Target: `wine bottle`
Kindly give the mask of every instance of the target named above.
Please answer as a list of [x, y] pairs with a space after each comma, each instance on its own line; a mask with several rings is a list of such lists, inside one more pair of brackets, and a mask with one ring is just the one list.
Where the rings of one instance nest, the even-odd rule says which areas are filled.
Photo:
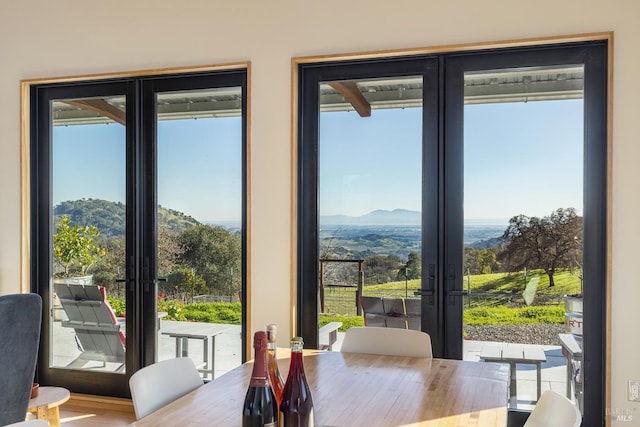
[[276, 427], [278, 424], [278, 406], [268, 377], [266, 361], [267, 361], [267, 336], [265, 331], [257, 331], [254, 335], [254, 346], [255, 352], [253, 369], [249, 386], [245, 399], [243, 408], [242, 423], [242, 427]]
[[281, 425], [285, 427], [314, 427], [313, 403], [311, 394], [304, 370], [302, 353], [303, 347], [303, 341], [301, 337], [295, 337], [291, 339], [291, 351], [290, 366], [280, 405], [280, 415]]
[[269, 377], [278, 405], [279, 405], [282, 399], [282, 394], [284, 387], [284, 380], [279, 370], [277, 362], [277, 344], [276, 340], [277, 334], [277, 326], [274, 324], [268, 324], [266, 328], [268, 344], [267, 345], [267, 365]]

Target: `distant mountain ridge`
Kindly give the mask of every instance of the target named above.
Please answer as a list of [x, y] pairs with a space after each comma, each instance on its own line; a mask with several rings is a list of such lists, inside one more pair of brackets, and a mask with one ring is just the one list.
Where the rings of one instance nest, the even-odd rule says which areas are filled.
[[321, 225], [393, 225], [416, 226], [421, 225], [421, 212], [404, 209], [395, 209], [391, 211], [387, 210], [376, 210], [364, 215], [359, 216], [337, 215], [328, 215], [320, 216]]

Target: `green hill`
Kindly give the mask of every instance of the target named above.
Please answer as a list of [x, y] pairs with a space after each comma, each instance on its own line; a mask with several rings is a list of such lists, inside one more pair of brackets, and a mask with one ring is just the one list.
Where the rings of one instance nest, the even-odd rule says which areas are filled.
[[[125, 216], [126, 212], [124, 203], [97, 199], [81, 199], [79, 200], [62, 202], [54, 208], [54, 215], [56, 219], [63, 215], [69, 216], [72, 224], [87, 225], [95, 225], [103, 236], [107, 237], [124, 235], [125, 229]], [[160, 225], [164, 225], [173, 232], [180, 232], [189, 227], [200, 223], [192, 217], [175, 210], [165, 208], [160, 206], [158, 212], [158, 221]]]

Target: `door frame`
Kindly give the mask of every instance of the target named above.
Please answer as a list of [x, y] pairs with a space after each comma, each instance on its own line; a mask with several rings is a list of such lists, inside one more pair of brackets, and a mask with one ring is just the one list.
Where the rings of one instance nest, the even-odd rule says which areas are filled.
[[[150, 212], [149, 206], [155, 206], [155, 195], [143, 194], [137, 190], [144, 179], [147, 186], [155, 184], [155, 177], [149, 178], [145, 171], [135, 171], [133, 159], [147, 155], [147, 162], [155, 171], [155, 161], [149, 161], [148, 157], [156, 154], [147, 142], [141, 150], [138, 140], [144, 137], [154, 137], [155, 119], [147, 120], [140, 117], [141, 81], [173, 81], [221, 76], [235, 78], [242, 90], [242, 267], [242, 362], [246, 361], [250, 343], [246, 339], [250, 324], [250, 276], [248, 272], [248, 255], [250, 251], [250, 215], [248, 199], [250, 154], [249, 62], [241, 62], [203, 67], [187, 67], [81, 76], [47, 78], [22, 81], [21, 190], [21, 290], [28, 292], [42, 293], [44, 301], [49, 301], [50, 292], [48, 287], [51, 267], [41, 267], [49, 264], [50, 239], [46, 237], [46, 244], [38, 245], [35, 239], [37, 235], [48, 236], [49, 232], [39, 233], [39, 230], [49, 229], [51, 221], [38, 214], [39, 209], [51, 209], [48, 191], [45, 201], [38, 196], [36, 189], [48, 187], [50, 179], [38, 169], [38, 138], [49, 124], [47, 108], [37, 111], [37, 98], [45, 90], [69, 90], [64, 95], [76, 93], [84, 97], [93, 96], [88, 87], [99, 88], [103, 86], [125, 87], [126, 91], [117, 94], [127, 95], [126, 119], [129, 124], [138, 120], [139, 126], [126, 129], [127, 151], [127, 204], [136, 203]], [[137, 343], [126, 347], [126, 374], [98, 373], [64, 370], [64, 383], [56, 382], [77, 392], [108, 396], [129, 397], [128, 379], [133, 372], [155, 361], [155, 345], [141, 345], [151, 329], [156, 334], [155, 298], [144, 297], [141, 288], [141, 260], [126, 260], [129, 275], [137, 285], [127, 289], [127, 309], [138, 314], [127, 318], [127, 341]], [[128, 229], [126, 238], [128, 249], [137, 259], [141, 253], [142, 242], [155, 240], [155, 220], [142, 216], [140, 210], [127, 209], [127, 224], [144, 224], [135, 235]], [[40, 372], [49, 368], [49, 329], [45, 321], [51, 307], [43, 303], [43, 327], [38, 364]], [[140, 127], [146, 129], [147, 135], [141, 135]], [[147, 250], [156, 248], [147, 242]], [[142, 305], [142, 298], [152, 301]]]
[[[292, 287], [292, 323], [296, 334], [303, 336], [311, 348], [317, 346], [317, 263], [309, 256], [317, 252], [319, 237], [317, 231], [317, 196], [313, 185], [309, 185], [310, 171], [317, 176], [317, 166], [310, 157], [317, 156], [317, 137], [308, 137], [318, 130], [312, 119], [315, 109], [308, 106], [318, 104], [317, 96], [305, 96], [311, 85], [305, 78], [305, 71], [312, 66], [363, 63], [406, 55], [412, 57], [437, 53], [448, 59], [457, 56], [521, 51], [526, 52], [544, 49], [596, 46], [595, 52], [584, 57], [585, 69], [598, 63], [595, 78], [585, 78], [585, 98], [590, 97], [587, 92], [595, 94], [595, 99], [585, 100], [585, 124], [593, 121], [598, 130], [585, 128], [585, 139], [591, 141], [585, 147], [585, 166], [592, 174], [584, 180], [585, 195], [584, 207], [590, 214], [584, 224], [585, 261], [594, 262], [584, 274], [599, 284], [585, 301], [584, 313], [590, 320], [591, 326], [585, 325], [585, 359], [589, 361], [583, 371], [590, 379], [584, 398], [584, 420], [603, 420], [610, 400], [609, 362], [610, 342], [607, 333], [610, 317], [608, 302], [611, 287], [609, 246], [611, 222], [607, 212], [611, 199], [610, 170], [610, 128], [611, 106], [610, 102], [612, 50], [612, 33], [597, 34], [455, 46], [434, 47], [396, 51], [372, 52], [326, 56], [293, 58], [292, 76], [294, 121], [292, 134], [294, 151], [292, 169], [296, 181], [292, 193], [297, 222], [292, 225], [292, 252], [296, 257], [292, 273], [296, 280]], [[442, 209], [439, 220], [445, 232], [461, 233], [462, 217], [461, 202], [458, 211]], [[444, 265], [459, 256], [457, 277], [462, 277], [462, 240], [459, 248], [439, 242], [445, 258]], [[447, 343], [439, 354], [449, 357], [457, 357], [459, 352]], [[443, 195], [443, 207], [462, 197], [462, 190], [448, 196]], [[450, 131], [455, 114], [448, 115], [442, 124], [444, 132]], [[452, 165], [444, 164], [440, 183], [455, 179], [446, 175], [446, 170], [453, 170]], [[423, 255], [423, 287], [427, 279], [428, 263]], [[586, 108], [589, 101], [597, 102], [599, 109]], [[440, 288], [444, 275], [442, 269], [439, 274]], [[444, 221], [448, 214], [453, 214], [453, 220]], [[314, 223], [316, 228], [308, 232]]]

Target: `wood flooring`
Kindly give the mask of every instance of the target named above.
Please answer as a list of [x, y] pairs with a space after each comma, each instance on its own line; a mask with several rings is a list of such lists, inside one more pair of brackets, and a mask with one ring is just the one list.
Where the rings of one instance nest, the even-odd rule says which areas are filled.
[[61, 427], [85, 427], [116, 426], [126, 426], [135, 420], [135, 414], [130, 399], [125, 399], [77, 394], [74, 393], [68, 402], [60, 406], [60, 411]]

